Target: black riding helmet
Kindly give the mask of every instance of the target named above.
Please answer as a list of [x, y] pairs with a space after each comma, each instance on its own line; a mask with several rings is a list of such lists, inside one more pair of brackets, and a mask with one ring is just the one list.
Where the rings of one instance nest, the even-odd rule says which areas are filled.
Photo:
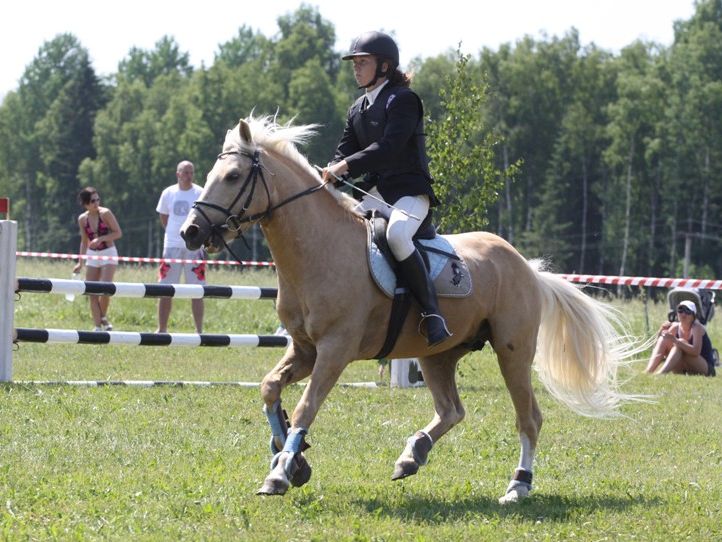
[[[349, 60], [355, 57], [375, 55], [378, 59], [376, 73], [374, 78], [366, 87], [374, 85], [379, 77], [384, 77], [395, 70], [399, 64], [399, 50], [395, 41], [388, 35], [384, 33], [376, 31], [371, 31], [362, 34], [355, 38], [352, 42], [349, 52], [341, 58], [344, 60]], [[382, 66], [385, 61], [390, 65], [388, 71], [382, 71]]]

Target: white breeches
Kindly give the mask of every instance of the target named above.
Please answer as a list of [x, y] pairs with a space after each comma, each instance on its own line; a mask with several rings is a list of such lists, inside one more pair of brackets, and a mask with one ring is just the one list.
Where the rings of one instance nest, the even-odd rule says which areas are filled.
[[[390, 249], [397, 261], [405, 260], [414, 252], [415, 248], [412, 239], [428, 213], [430, 204], [428, 195], [419, 195], [417, 196], [405, 196], [401, 198], [394, 204], [394, 208], [390, 208], [386, 205], [372, 198], [365, 196], [357, 208], [364, 211], [375, 209], [388, 217], [387, 239]], [[377, 197], [382, 199], [375, 187], [369, 192]]]

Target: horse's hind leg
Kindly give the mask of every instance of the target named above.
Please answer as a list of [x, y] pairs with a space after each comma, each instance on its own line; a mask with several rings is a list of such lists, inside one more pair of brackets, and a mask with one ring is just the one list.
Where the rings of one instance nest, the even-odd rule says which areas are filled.
[[[504, 496], [499, 499], [500, 504], [515, 502], [527, 496], [532, 488], [532, 475], [533, 463], [538, 437], [542, 423], [542, 416], [534, 394], [531, 379], [531, 367], [534, 353], [533, 344], [514, 343], [510, 341], [504, 343], [500, 348], [496, 349], [501, 371], [510, 394], [516, 413], [516, 425], [519, 435], [521, 447], [518, 466]], [[523, 343], [530, 342], [528, 338]]]
[[407, 445], [395, 463], [395, 468], [391, 479], [395, 480], [416, 474], [420, 466], [425, 465], [430, 451], [434, 443], [454, 426], [463, 420], [465, 412], [456, 387], [455, 373], [458, 360], [467, 352], [463, 349], [458, 348], [429, 357], [420, 359], [424, 380], [433, 397], [435, 409], [435, 415], [431, 422], [422, 430], [418, 431], [407, 440]]

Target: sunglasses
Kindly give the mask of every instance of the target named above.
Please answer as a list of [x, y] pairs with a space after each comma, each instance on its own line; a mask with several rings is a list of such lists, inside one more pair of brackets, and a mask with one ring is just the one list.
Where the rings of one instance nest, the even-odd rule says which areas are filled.
[[684, 314], [694, 314], [690, 310], [684, 307], [681, 307], [677, 309], [677, 313]]
[[100, 198], [98, 197], [96, 198], [91, 198], [90, 201], [91, 203], [95, 203], [100, 201]]

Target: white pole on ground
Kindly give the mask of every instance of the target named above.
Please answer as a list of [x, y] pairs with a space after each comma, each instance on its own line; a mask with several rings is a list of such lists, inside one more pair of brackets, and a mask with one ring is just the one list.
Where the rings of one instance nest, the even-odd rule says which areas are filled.
[[7, 382], [12, 381], [12, 353], [13, 347], [12, 336], [14, 329], [14, 306], [16, 271], [17, 221], [1, 220], [0, 225], [0, 381]]

